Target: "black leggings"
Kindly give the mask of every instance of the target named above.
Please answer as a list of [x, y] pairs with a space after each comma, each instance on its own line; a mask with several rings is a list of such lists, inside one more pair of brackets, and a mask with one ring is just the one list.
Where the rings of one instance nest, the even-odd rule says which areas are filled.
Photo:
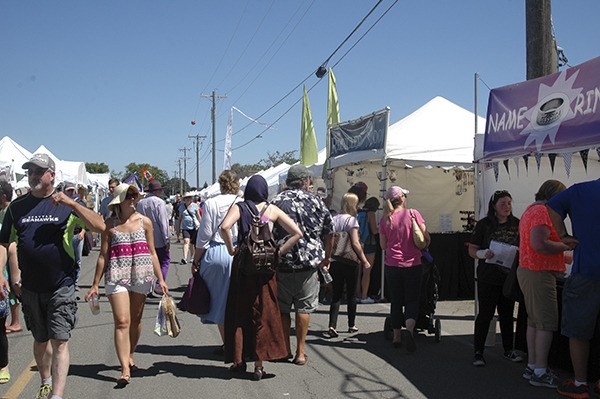
[[348, 319], [348, 327], [355, 327], [356, 309], [357, 307], [355, 295], [358, 276], [358, 272], [360, 265], [343, 263], [333, 261], [330, 266], [330, 273], [333, 279], [332, 284], [332, 302], [330, 306], [329, 317], [329, 327], [336, 328], [339, 312], [340, 304], [344, 289], [344, 284], [346, 287], [346, 295]]
[[474, 334], [474, 351], [483, 353], [486, 339], [491, 321], [497, 308], [503, 347], [505, 352], [513, 349], [514, 329], [513, 321], [514, 301], [507, 298], [502, 294], [502, 285], [495, 285], [483, 282], [478, 282], [478, 300], [479, 312], [475, 321]]
[[[412, 319], [418, 321], [423, 269], [423, 265], [419, 265], [410, 267], [394, 267], [385, 265], [385, 274], [386, 284], [389, 289], [389, 294], [391, 298], [391, 320], [393, 329], [400, 329], [404, 324], [404, 320]], [[405, 309], [403, 314], [403, 305]]]
[[8, 364], [8, 341], [6, 333], [5, 325], [6, 321], [6, 317], [1, 317], [0, 320], [0, 368], [5, 368]]

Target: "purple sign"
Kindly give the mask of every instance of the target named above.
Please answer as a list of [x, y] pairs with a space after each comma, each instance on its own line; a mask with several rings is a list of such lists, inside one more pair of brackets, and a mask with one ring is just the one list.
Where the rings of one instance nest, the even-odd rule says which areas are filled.
[[483, 156], [485, 160], [511, 158], [535, 152], [552, 152], [557, 153], [579, 150], [600, 145], [600, 56], [584, 63], [558, 73], [492, 90], [489, 97]]

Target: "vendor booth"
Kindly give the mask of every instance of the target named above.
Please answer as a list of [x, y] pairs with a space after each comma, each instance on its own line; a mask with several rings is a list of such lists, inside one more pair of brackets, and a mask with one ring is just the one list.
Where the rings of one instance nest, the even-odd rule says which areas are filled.
[[[475, 114], [441, 97], [435, 97], [413, 113], [388, 127], [389, 108], [357, 120], [330, 127], [330, 165], [329, 174], [333, 199], [330, 207], [338, 209], [343, 194], [357, 181], [365, 182], [368, 187], [368, 197], [374, 196], [382, 200], [383, 194], [388, 187], [397, 185], [409, 190], [408, 206], [418, 209], [425, 219], [428, 231], [432, 234], [432, 243], [430, 248], [441, 274], [440, 295], [441, 299], [473, 298], [473, 266], [467, 255], [465, 241], [469, 238], [467, 217], [474, 211], [474, 168], [473, 161]], [[486, 120], [478, 116], [478, 125], [483, 129]]]
[[[508, 190], [513, 198], [513, 213], [519, 218], [526, 207], [534, 201], [534, 194], [546, 179], [556, 179], [569, 186], [579, 182], [597, 179], [600, 175], [599, 151], [600, 139], [600, 56], [579, 65], [551, 75], [528, 81], [495, 89], [490, 92], [485, 137], [477, 139], [476, 158], [477, 165], [476, 188], [477, 195], [476, 204], [477, 214], [482, 217], [487, 210], [488, 200], [496, 190]], [[557, 333], [554, 338], [550, 362], [554, 367], [569, 368], [568, 343], [566, 338]], [[598, 361], [599, 348], [597, 336], [593, 341], [591, 360]], [[591, 380], [599, 377], [597, 363], [588, 373]], [[561, 291], [563, 279], [559, 279], [558, 286]]]

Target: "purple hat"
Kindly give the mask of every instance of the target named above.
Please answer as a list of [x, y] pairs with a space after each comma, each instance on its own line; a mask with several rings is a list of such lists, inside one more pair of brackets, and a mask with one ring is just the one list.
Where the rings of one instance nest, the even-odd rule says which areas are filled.
[[162, 190], [162, 186], [160, 182], [156, 180], [151, 180], [153, 181], [150, 181], [146, 190], [147, 192], [151, 192], [155, 191]]

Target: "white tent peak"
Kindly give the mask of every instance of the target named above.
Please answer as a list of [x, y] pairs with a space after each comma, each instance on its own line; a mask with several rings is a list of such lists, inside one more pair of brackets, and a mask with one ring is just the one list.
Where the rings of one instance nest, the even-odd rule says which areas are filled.
[[[389, 126], [387, 137], [387, 158], [413, 161], [432, 162], [436, 164], [447, 163], [470, 164], [473, 160], [473, 154], [475, 130], [475, 114], [440, 96], [437, 96], [403, 119]], [[485, 127], [485, 118], [477, 116], [478, 130], [483, 131]]]

